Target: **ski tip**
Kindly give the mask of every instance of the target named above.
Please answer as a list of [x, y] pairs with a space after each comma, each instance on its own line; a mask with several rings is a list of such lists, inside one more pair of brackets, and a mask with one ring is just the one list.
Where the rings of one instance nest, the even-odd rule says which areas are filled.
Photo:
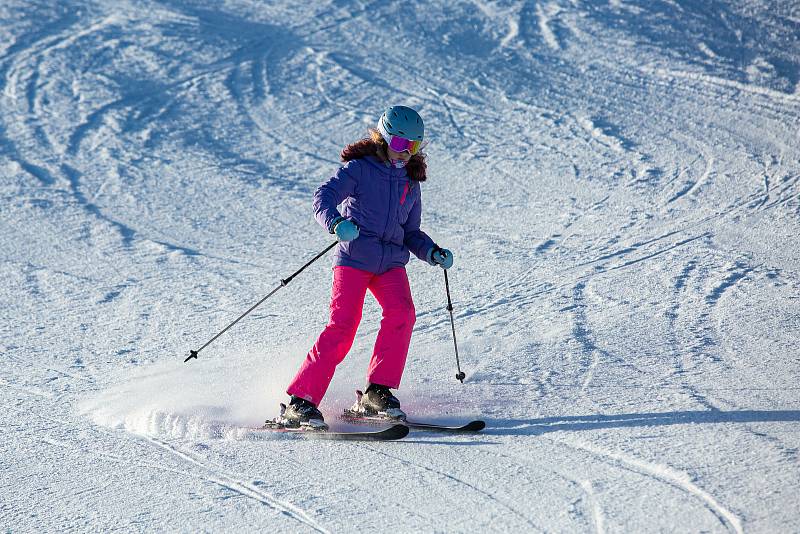
[[473, 431], [475, 432], [483, 430], [486, 426], [486, 422], [482, 420], [475, 420], [465, 425], [465, 431]]
[[405, 437], [410, 433], [410, 429], [407, 425], [403, 424], [396, 424], [391, 427], [381, 432], [386, 433], [392, 437], [386, 439], [400, 439]]
[[478, 432], [482, 430], [486, 427], [485, 421], [479, 420], [474, 420], [465, 424], [453, 426], [433, 423], [429, 423], [417, 421], [406, 421], [406, 425], [413, 429], [444, 432], [453, 432], [457, 433], [464, 432]]

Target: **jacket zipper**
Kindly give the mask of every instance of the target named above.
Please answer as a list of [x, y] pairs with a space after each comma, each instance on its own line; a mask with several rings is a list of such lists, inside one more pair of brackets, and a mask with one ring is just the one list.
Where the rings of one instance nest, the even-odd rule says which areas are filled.
[[386, 245], [385, 238], [386, 232], [388, 228], [388, 224], [391, 218], [391, 208], [393, 205], [392, 200], [393, 180], [392, 182], [393, 173], [392, 168], [389, 171], [389, 183], [388, 192], [389, 200], [388, 205], [390, 209], [387, 212], [387, 216], [381, 238], [381, 258], [379, 266], [379, 270], [383, 270], [383, 265], [385, 257], [385, 251]]

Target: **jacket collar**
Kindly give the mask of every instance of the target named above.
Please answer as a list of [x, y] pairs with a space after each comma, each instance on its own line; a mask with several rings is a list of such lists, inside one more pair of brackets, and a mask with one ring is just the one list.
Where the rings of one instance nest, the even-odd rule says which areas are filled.
[[392, 167], [388, 162], [383, 162], [376, 156], [369, 155], [363, 158], [374, 167], [379, 170], [382, 175], [393, 178], [403, 178], [407, 177], [407, 171], [403, 168], [400, 169]]

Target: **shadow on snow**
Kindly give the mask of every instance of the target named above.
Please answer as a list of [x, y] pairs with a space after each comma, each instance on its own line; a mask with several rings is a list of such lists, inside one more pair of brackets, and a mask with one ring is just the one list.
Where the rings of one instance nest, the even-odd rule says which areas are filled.
[[782, 422], [800, 422], [800, 410], [778, 410], [774, 411], [742, 410], [740, 411], [692, 411], [605, 415], [568, 416], [533, 419], [516, 419], [487, 421], [486, 434], [499, 435], [535, 435], [559, 431], [578, 431], [633, 427], [645, 427], [690, 424], [743, 423]]

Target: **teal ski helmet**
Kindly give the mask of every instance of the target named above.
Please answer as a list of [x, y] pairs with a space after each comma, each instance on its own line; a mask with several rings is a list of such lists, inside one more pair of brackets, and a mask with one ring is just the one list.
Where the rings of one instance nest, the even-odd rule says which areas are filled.
[[391, 106], [382, 114], [378, 122], [378, 129], [386, 139], [387, 135], [394, 136], [398, 136], [413, 141], [423, 141], [424, 137], [424, 124], [422, 119], [418, 113], [413, 109], [405, 106]]

